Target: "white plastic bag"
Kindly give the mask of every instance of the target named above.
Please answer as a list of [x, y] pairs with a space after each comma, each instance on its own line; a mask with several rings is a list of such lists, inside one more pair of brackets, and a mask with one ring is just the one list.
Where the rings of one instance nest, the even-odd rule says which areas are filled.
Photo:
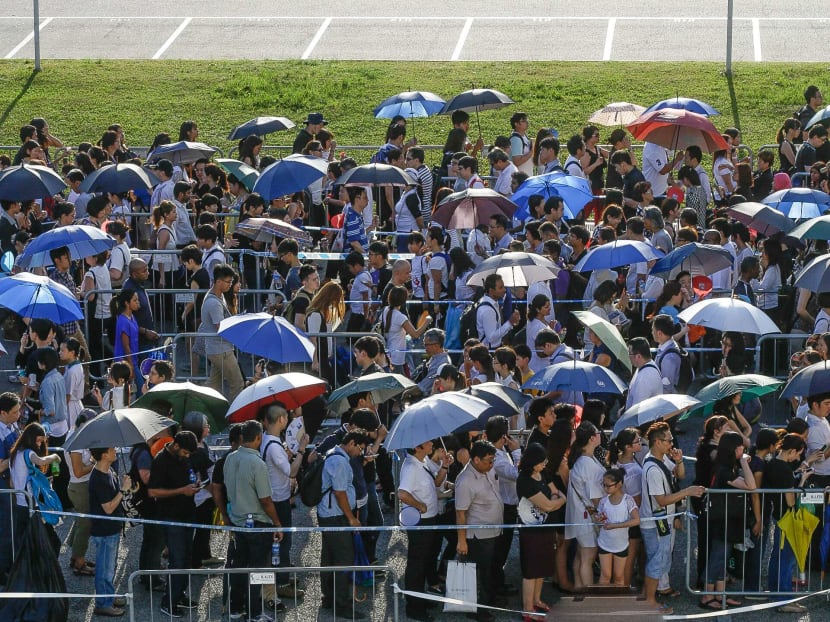
[[459, 600], [470, 604], [457, 604], [445, 603], [443, 612], [461, 612], [474, 613], [478, 610], [476, 606], [477, 600], [476, 569], [476, 563], [464, 563], [456, 561], [448, 561], [446, 581], [446, 597]]

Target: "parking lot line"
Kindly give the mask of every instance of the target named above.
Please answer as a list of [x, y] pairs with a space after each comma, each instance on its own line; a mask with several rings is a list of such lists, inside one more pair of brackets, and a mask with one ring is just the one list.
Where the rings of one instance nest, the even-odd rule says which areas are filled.
[[616, 18], [609, 18], [603, 55], [603, 61], [607, 61], [611, 59], [612, 50], [616, 23]]
[[193, 17], [186, 17], [183, 21], [165, 42], [152, 57], [153, 61], [159, 59], [162, 55], [191, 22]]
[[760, 28], [759, 20], [755, 17], [752, 21], [753, 40], [754, 54], [754, 59], [757, 63], [762, 61], [761, 41]]
[[314, 49], [322, 38], [329, 26], [332, 20], [332, 17], [327, 17], [317, 31], [301, 57], [302, 60], [307, 60], [312, 54]]
[[[20, 50], [34, 38], [34, 29], [16, 46], [3, 58], [6, 59], [10, 59], [14, 57]], [[44, 27], [50, 23], [54, 19], [50, 17], [40, 22], [38, 30], [42, 31]]]
[[463, 27], [450, 60], [455, 61], [459, 60], [461, 52], [468, 36], [474, 19], [471, 17], [466, 19], [465, 23]]

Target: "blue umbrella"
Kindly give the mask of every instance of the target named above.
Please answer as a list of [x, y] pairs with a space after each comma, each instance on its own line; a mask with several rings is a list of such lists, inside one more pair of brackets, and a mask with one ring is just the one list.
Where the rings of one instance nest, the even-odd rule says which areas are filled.
[[68, 247], [72, 259], [81, 259], [108, 251], [115, 246], [116, 242], [114, 238], [95, 227], [87, 225], [71, 225], [51, 230], [33, 239], [26, 247], [18, 259], [18, 264], [24, 268], [53, 265], [49, 252], [54, 249]]
[[450, 434], [466, 424], [472, 424], [477, 418], [492, 406], [478, 397], [456, 392], [450, 392], [431, 396], [407, 407], [396, 420], [384, 442], [385, 448], [389, 451], [400, 449], [413, 448], [429, 440]]
[[271, 133], [288, 129], [295, 127], [295, 123], [284, 117], [276, 117], [266, 116], [264, 117], [257, 117], [242, 124], [234, 128], [228, 136], [228, 140], [239, 140], [252, 135], [261, 136]]
[[678, 97], [662, 100], [652, 105], [645, 110], [643, 115], [653, 111], [667, 108], [676, 109], [681, 109], [707, 116], [712, 116], [719, 115], [719, 112], [710, 105], [702, 101], [695, 99], [676, 96]]
[[217, 152], [217, 149], [206, 144], [199, 142], [181, 141], [164, 145], [158, 147], [148, 155], [148, 162], [156, 161], [162, 159], [166, 159], [170, 161], [174, 164], [188, 164], [202, 158], [210, 158], [213, 154]]
[[67, 187], [62, 178], [50, 168], [38, 165], [23, 164], [10, 167], [0, 172], [0, 199], [18, 202], [47, 198], [59, 193]]
[[546, 392], [555, 391], [598, 393], [623, 393], [627, 387], [625, 382], [607, 368], [596, 364], [575, 360], [554, 364], [535, 374], [523, 385], [521, 389], [538, 389]]
[[154, 187], [160, 183], [157, 177], [150, 177], [141, 166], [129, 163], [117, 163], [119, 164], [105, 166], [88, 175], [80, 185], [80, 191], [87, 193], [103, 192], [114, 193], [120, 193], [143, 188], [145, 189]]
[[64, 286], [44, 276], [23, 272], [4, 279], [0, 280], [0, 305], [13, 311], [22, 317], [48, 319], [60, 324], [78, 320], [83, 320], [84, 316], [75, 294]]
[[819, 550], [821, 558], [821, 579], [823, 581], [828, 561], [828, 552], [830, 552], [830, 504], [825, 506], [823, 525], [823, 529], [819, 545]]
[[720, 270], [732, 266], [733, 260], [730, 252], [721, 246], [704, 244], [695, 242], [676, 247], [666, 255], [658, 260], [649, 272], [660, 277], [669, 277], [672, 272], [676, 273], [683, 270], [689, 271], [693, 275], [710, 275]]
[[809, 366], [799, 371], [788, 381], [781, 394], [781, 398], [790, 398], [799, 396], [806, 397], [823, 393], [830, 392], [830, 361], [823, 361]]
[[389, 97], [379, 104], [373, 111], [375, 118], [391, 119], [398, 115], [411, 118], [416, 117], [428, 117], [440, 113], [446, 104], [445, 100], [433, 93], [424, 91], [405, 91]]
[[763, 204], [773, 207], [786, 215], [792, 220], [813, 218], [819, 216], [830, 209], [830, 195], [818, 190], [807, 188], [790, 188], [775, 192], [762, 200]]
[[649, 261], [663, 257], [662, 252], [648, 244], [643, 242], [628, 240], [616, 240], [611, 242], [592, 248], [578, 263], [573, 269], [578, 272], [586, 272], [599, 269], [609, 269], [625, 265]]
[[510, 198], [519, 208], [514, 214], [514, 218], [523, 220], [529, 216], [528, 199], [533, 195], [540, 195], [545, 199], [555, 196], [562, 197], [565, 207], [564, 214], [566, 218], [573, 218], [589, 202], [594, 198], [589, 184], [587, 180], [560, 172], [554, 172], [531, 177], [524, 181]]
[[253, 187], [253, 191], [258, 193], [267, 201], [302, 190], [323, 177], [327, 174], [328, 162], [324, 159], [306, 155], [292, 154], [268, 166], [260, 175]]
[[248, 313], [225, 319], [220, 322], [218, 334], [243, 352], [258, 355], [281, 363], [298, 362], [311, 362], [314, 351], [314, 347], [308, 337], [284, 318], [266, 313]]
[[[369, 567], [371, 565], [360, 533], [355, 531], [353, 534], [353, 546], [354, 554], [353, 565]], [[369, 569], [350, 572], [347, 572], [354, 584], [364, 587], [369, 587], [373, 585], [374, 579], [374, 575], [373, 571]]]

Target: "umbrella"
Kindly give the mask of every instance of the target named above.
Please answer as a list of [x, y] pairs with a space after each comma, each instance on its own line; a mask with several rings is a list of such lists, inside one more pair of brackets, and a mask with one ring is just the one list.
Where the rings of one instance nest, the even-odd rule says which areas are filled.
[[779, 328], [762, 310], [742, 300], [735, 298], [715, 298], [703, 300], [693, 304], [678, 314], [678, 318], [689, 324], [697, 325], [722, 331], [733, 331], [759, 335], [774, 333], [780, 333]]
[[52, 262], [49, 251], [63, 247], [68, 247], [72, 259], [81, 259], [107, 251], [114, 247], [116, 243], [114, 238], [95, 227], [87, 225], [71, 225], [50, 230], [34, 238], [26, 247], [18, 259], [18, 263], [22, 268], [49, 266]]
[[791, 237], [801, 240], [830, 240], [830, 215], [824, 215], [806, 221], [794, 227], [788, 234]]
[[324, 159], [306, 155], [292, 154], [272, 164], [263, 170], [253, 187], [253, 192], [257, 192], [267, 201], [302, 190], [326, 175], [328, 168], [328, 162]]
[[457, 392], [451, 392], [431, 396], [407, 407], [397, 418], [383, 444], [388, 451], [415, 447], [423, 442], [452, 433], [460, 427], [474, 421], [483, 413], [492, 407], [482, 399]]
[[710, 121], [705, 116], [684, 110], [666, 109], [660, 109], [645, 113], [626, 127], [636, 139], [650, 142], [672, 150], [683, 150], [690, 146], [697, 145], [705, 152], [710, 152], [729, 149], [727, 144], [720, 133]]
[[802, 396], [806, 397], [823, 393], [830, 392], [830, 362], [826, 361], [821, 361], [800, 370], [788, 381], [781, 395], [782, 398], [788, 398]]
[[258, 242], [269, 242], [275, 237], [294, 239], [301, 244], [312, 245], [312, 239], [309, 233], [289, 223], [278, 219], [266, 218], [249, 218], [237, 224], [235, 232]]
[[578, 263], [573, 269], [577, 272], [586, 272], [601, 269], [609, 269], [621, 266], [658, 259], [663, 256], [662, 252], [644, 242], [628, 240], [616, 240], [591, 249]]
[[673, 98], [662, 100], [652, 105], [643, 112], [647, 113], [657, 110], [670, 109], [685, 110], [705, 116], [712, 116], [719, 115], [718, 111], [708, 104], [702, 101], [695, 99], [677, 96]]
[[148, 162], [166, 159], [170, 161], [174, 164], [187, 164], [192, 163], [202, 158], [210, 158], [213, 154], [217, 152], [217, 149], [206, 144], [199, 142], [179, 141], [179, 142], [162, 145], [158, 147], [148, 155], [147, 160]]
[[163, 382], [154, 386], [146, 393], [133, 402], [132, 408], [151, 408], [154, 402], [160, 400], [170, 403], [172, 411], [181, 417], [191, 411], [197, 411], [209, 416], [212, 432], [218, 432], [225, 428], [224, 418], [229, 404], [225, 396], [213, 389], [196, 385], [190, 382]]
[[613, 102], [594, 112], [588, 120], [591, 123], [607, 126], [624, 125], [632, 122], [646, 110], [645, 107], [626, 102]]
[[443, 109], [446, 102], [439, 96], [427, 91], [405, 91], [389, 97], [379, 104], [373, 111], [375, 118], [391, 119], [399, 115], [409, 118], [412, 122], [414, 131], [414, 118], [418, 117], [422, 118], [431, 116], [440, 113]]
[[806, 558], [811, 542], [812, 535], [820, 520], [804, 507], [789, 511], [776, 522], [792, 549], [800, 572], [804, 572]]
[[535, 374], [523, 385], [521, 389], [538, 389], [544, 391], [569, 391], [593, 393], [623, 393], [628, 386], [615, 374], [603, 366], [583, 361], [575, 360], [554, 364]]
[[826, 127], [830, 124], [830, 105], [817, 111], [809, 120], [803, 129], [805, 131], [811, 128], [814, 124], [820, 123]]
[[64, 286], [44, 276], [23, 272], [4, 279], [0, 280], [0, 305], [13, 311], [22, 317], [48, 319], [60, 324], [84, 319], [84, 315], [79, 302], [73, 293]]
[[632, 406], [623, 413], [613, 426], [612, 438], [616, 437], [622, 430], [628, 427], [633, 427], [637, 428], [660, 419], [665, 420], [675, 416], [685, 410], [700, 403], [698, 399], [684, 394], [665, 394], [651, 397]]
[[743, 202], [728, 208], [727, 213], [736, 220], [765, 235], [781, 232], [788, 233], [794, 226], [794, 222], [780, 211], [763, 203], [751, 202]]
[[157, 177], [150, 177], [141, 166], [130, 163], [119, 163], [112, 165], [108, 165], [98, 169], [87, 176], [80, 185], [80, 191], [87, 193], [103, 192], [112, 193], [120, 193], [138, 189], [148, 189], [156, 186], [159, 182]]
[[742, 392], [741, 404], [753, 399], [777, 391], [784, 382], [775, 378], [757, 374], [742, 374], [722, 378], [704, 387], [693, 397], [702, 403], [680, 417], [682, 421], [693, 415], [707, 415], [712, 413], [715, 402]]
[[298, 362], [311, 363], [314, 350], [314, 346], [305, 334], [284, 318], [266, 313], [248, 313], [224, 319], [220, 322], [218, 335], [237, 347], [243, 352], [262, 356], [281, 363]]
[[502, 385], [497, 382], [486, 382], [467, 388], [464, 392], [478, 398], [483, 400], [492, 406], [501, 410], [500, 414], [514, 414], [528, 403], [532, 398], [518, 390]]
[[214, 161], [229, 174], [233, 174], [248, 191], [252, 191], [255, 184], [260, 175], [259, 171], [252, 167], [238, 160], [232, 159], [221, 158]]
[[377, 186], [395, 186], [402, 187], [416, 185], [417, 181], [401, 169], [391, 165], [376, 163], [356, 167], [349, 170], [336, 180], [335, 185], [358, 186], [368, 185]]
[[332, 392], [328, 399], [328, 409], [337, 414], [342, 414], [350, 408], [347, 397], [354, 394], [371, 391], [375, 404], [380, 404], [396, 397], [416, 384], [404, 375], [392, 373], [378, 372], [359, 377]]
[[11, 166], [0, 172], [0, 199], [18, 202], [47, 198], [59, 193], [67, 187], [62, 178], [50, 168], [44, 166], [27, 164], [23, 163], [17, 166]]
[[511, 218], [518, 206], [506, 197], [491, 189], [477, 189], [471, 188], [451, 194], [439, 203], [432, 217], [433, 221], [437, 222], [447, 229], [475, 229], [479, 224], [488, 222], [491, 217], [501, 215]]
[[830, 208], [830, 195], [818, 190], [807, 188], [788, 188], [773, 193], [762, 200], [763, 204], [773, 207], [793, 220], [818, 217]]
[[521, 221], [529, 216], [528, 199], [534, 195], [539, 195], [545, 199], [555, 196], [561, 197], [565, 205], [564, 216], [571, 219], [584, 208], [587, 203], [594, 199], [589, 182], [584, 179], [558, 171], [531, 177], [524, 181], [511, 196], [511, 200], [519, 207], [513, 215]]
[[795, 278], [794, 285], [818, 293], [826, 291], [830, 291], [830, 256], [824, 255], [815, 258], [799, 271]]
[[659, 259], [652, 268], [650, 273], [664, 278], [673, 278], [681, 271], [688, 271], [693, 275], [710, 275], [722, 269], [731, 268], [734, 260], [728, 250], [720, 246], [704, 244], [695, 242], [676, 247], [665, 256]]
[[632, 368], [627, 344], [616, 326], [610, 322], [589, 311], [574, 311], [573, 314], [581, 324], [593, 331], [599, 338], [611, 351], [614, 356], [630, 371]]
[[279, 402], [288, 409], [295, 409], [299, 407], [325, 392], [327, 384], [324, 380], [303, 372], [289, 372], [268, 376], [245, 388], [235, 399], [228, 409], [226, 417], [232, 423], [240, 422], [255, 418], [260, 408]]
[[467, 282], [467, 286], [482, 286], [486, 277], [491, 274], [495, 273], [501, 276], [506, 287], [525, 287], [536, 282], [554, 279], [560, 270], [558, 266], [548, 259], [536, 254], [524, 252], [508, 252], [493, 256], [481, 262], [469, 276]]
[[457, 110], [462, 110], [466, 112], [475, 112], [478, 131], [480, 137], [481, 131], [479, 116], [479, 111], [499, 109], [508, 105], [515, 103], [511, 98], [504, 94], [493, 89], [473, 89], [462, 92], [451, 99], [444, 107], [440, 114], [449, 114]]
[[176, 422], [153, 411], [142, 408], [123, 408], [104, 412], [94, 418], [78, 430], [64, 445], [64, 450], [70, 451], [88, 448], [128, 447], [145, 441], [160, 432], [176, 424]]
[[265, 116], [263, 117], [257, 117], [235, 127], [228, 136], [228, 140], [240, 140], [252, 135], [259, 136], [263, 136], [267, 134], [292, 128], [296, 126], [292, 121], [285, 117], [277, 117]]

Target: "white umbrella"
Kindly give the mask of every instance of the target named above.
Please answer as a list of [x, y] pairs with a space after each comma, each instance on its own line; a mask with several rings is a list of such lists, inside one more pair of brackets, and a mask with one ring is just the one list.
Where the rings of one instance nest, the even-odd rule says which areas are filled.
[[649, 398], [627, 409], [616, 422], [613, 429], [612, 438], [616, 437], [619, 432], [628, 427], [638, 427], [661, 418], [665, 420], [689, 408], [701, 404], [700, 400], [684, 394], [664, 394]]
[[801, 288], [808, 289], [816, 293], [830, 291], [830, 255], [823, 255], [813, 259], [812, 261], [799, 271], [795, 278], [794, 285]]
[[772, 333], [780, 333], [778, 326], [760, 309], [751, 304], [737, 298], [714, 298], [697, 302], [678, 314], [678, 318], [689, 324], [697, 325], [722, 331], [732, 331], [760, 335]]
[[526, 287], [536, 282], [554, 279], [560, 270], [558, 266], [548, 259], [539, 255], [525, 252], [509, 252], [493, 256], [483, 261], [470, 275], [467, 282], [467, 286], [483, 286], [485, 278], [491, 274], [495, 273], [502, 277], [505, 287]]

